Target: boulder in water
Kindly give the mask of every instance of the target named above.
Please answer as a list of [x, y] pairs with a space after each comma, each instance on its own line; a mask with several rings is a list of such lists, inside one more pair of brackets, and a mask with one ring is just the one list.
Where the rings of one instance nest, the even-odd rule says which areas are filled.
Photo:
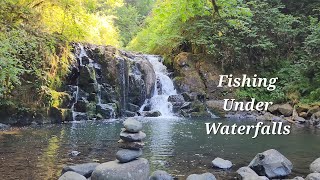
[[215, 176], [211, 173], [205, 173], [203, 174], [192, 174], [188, 176], [186, 180], [216, 180]]
[[232, 162], [228, 160], [225, 160], [221, 158], [218, 157], [216, 158], [212, 161], [212, 164], [215, 168], [216, 167], [223, 169], [228, 169], [232, 167]]
[[305, 179], [306, 180], [320, 180], [320, 173], [312, 173], [308, 175]]
[[145, 117], [157, 117], [161, 116], [161, 112], [159, 111], [143, 111], [141, 114]]
[[120, 163], [117, 161], [112, 161], [104, 163], [96, 167], [96, 168], [93, 172], [91, 178], [91, 180], [139, 180], [148, 180], [149, 176], [149, 170], [150, 172], [149, 164], [148, 160], [141, 158], [140, 159], [128, 162], [129, 163]]
[[312, 162], [310, 166], [310, 171], [312, 172], [316, 172], [320, 173], [320, 158], [318, 158]]
[[274, 149], [270, 149], [270, 150], [265, 151], [262, 153], [258, 153], [252, 161], [250, 162], [249, 167], [253, 169], [258, 175], [262, 176], [266, 176], [269, 178], [281, 177], [286, 176], [290, 174], [293, 167], [292, 163], [284, 156], [281, 153]]
[[65, 173], [57, 180], [87, 180], [85, 177], [75, 172], [69, 171]]
[[89, 178], [91, 175], [93, 171], [99, 164], [100, 163], [85, 163], [83, 164], [79, 164], [75, 165], [67, 166], [64, 167], [61, 174], [63, 174], [69, 171], [75, 172], [87, 178]]
[[268, 180], [268, 178], [264, 176], [260, 176], [255, 173], [257, 172], [255, 172], [249, 167], [242, 167], [238, 169], [237, 172], [240, 175], [242, 180]]
[[123, 129], [120, 133], [120, 138], [123, 140], [128, 142], [141, 141], [146, 137], [146, 134], [144, 132], [140, 131], [137, 133], [131, 133], [124, 130]]
[[165, 171], [160, 170], [156, 170], [158, 171], [153, 172], [149, 179], [150, 180], [173, 180], [173, 177]]
[[116, 154], [116, 159], [119, 160], [120, 163], [124, 163], [129, 162], [138, 158], [141, 156], [142, 156], [142, 151], [141, 149], [137, 150], [123, 149], [119, 150]]
[[123, 122], [124, 128], [125, 126], [126, 131], [134, 133], [136, 133], [142, 130], [142, 126], [141, 122], [138, 121], [133, 118], [128, 118]]

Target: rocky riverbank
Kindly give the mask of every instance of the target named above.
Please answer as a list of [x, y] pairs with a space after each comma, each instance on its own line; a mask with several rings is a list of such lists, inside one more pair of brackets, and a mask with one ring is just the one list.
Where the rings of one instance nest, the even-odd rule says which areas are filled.
[[[142, 141], [145, 137], [141, 123], [133, 118], [128, 118], [123, 124], [124, 128], [120, 132], [120, 140], [118, 144], [121, 149], [116, 153], [115, 158], [116, 160], [103, 163], [89, 163], [70, 165], [64, 167], [59, 180], [79, 180], [83, 179], [100, 180], [119, 180], [123, 179], [138, 180], [165, 180], [182, 179], [161, 170], [157, 170], [152, 173], [151, 174], [148, 159], [141, 158], [142, 154], [143, 143]], [[236, 175], [232, 179], [247, 180], [289, 179], [286, 177], [292, 177], [292, 171], [294, 171], [294, 164], [282, 154], [278, 151], [274, 149], [269, 149], [256, 155], [247, 166], [243, 166], [236, 170]], [[201, 166], [210, 166], [214, 169], [218, 169], [228, 174], [234, 174], [235, 169], [232, 169], [234, 165], [231, 161], [216, 157], [210, 165], [198, 165]], [[305, 174], [305, 180], [320, 180], [320, 158], [319, 158], [310, 163], [310, 174]], [[188, 174], [185, 176], [187, 180], [209, 180], [224, 179], [212, 173], [208, 172], [206, 173], [192, 174]], [[303, 180], [303, 177], [296, 177], [291, 180]]]

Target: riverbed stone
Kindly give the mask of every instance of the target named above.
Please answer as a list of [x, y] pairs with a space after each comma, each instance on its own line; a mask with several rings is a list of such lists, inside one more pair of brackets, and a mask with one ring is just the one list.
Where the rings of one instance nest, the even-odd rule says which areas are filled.
[[112, 161], [104, 163], [96, 167], [96, 168], [93, 172], [91, 178], [91, 180], [139, 180], [148, 180], [149, 176], [149, 173], [150, 169], [148, 160], [144, 159], [145, 158], [140, 158], [140, 159], [128, 162], [129, 163], [119, 163], [119, 161]]
[[145, 117], [157, 117], [161, 116], [161, 112], [159, 111], [146, 111], [142, 112], [142, 115]]
[[320, 173], [312, 173], [308, 175], [305, 179], [306, 180], [320, 180]]
[[268, 178], [264, 176], [261, 176], [257, 175], [255, 171], [254, 171], [249, 167], [243, 167], [239, 168], [236, 172], [241, 176], [241, 180], [268, 180]]
[[8, 125], [0, 123], [0, 130], [10, 129], [9, 128], [11, 127]]
[[186, 180], [216, 180], [215, 176], [211, 173], [205, 173], [203, 174], [192, 174], [188, 176]]
[[289, 104], [281, 104], [283, 105], [279, 105], [278, 109], [281, 114], [285, 116], [291, 116], [293, 112], [293, 107]]
[[298, 176], [296, 177], [295, 177], [292, 179], [289, 180], [306, 180], [302, 177]]
[[316, 172], [320, 173], [320, 158], [317, 158], [317, 159], [313, 161], [310, 165], [310, 171], [312, 172]]
[[149, 179], [150, 180], [173, 180], [173, 177], [165, 171], [160, 170], [156, 170], [158, 171], [153, 172]]
[[137, 149], [135, 150], [142, 149], [144, 147], [144, 143], [142, 142], [129, 142], [123, 141], [121, 138], [118, 142], [118, 146], [121, 148], [126, 149]]
[[134, 133], [136, 133], [142, 130], [142, 126], [141, 122], [138, 121], [133, 118], [129, 118], [127, 119], [123, 122], [124, 128], [125, 126], [126, 131]]
[[286, 176], [290, 174], [293, 167], [293, 166], [290, 160], [289, 160], [279, 152], [278, 151], [274, 149], [270, 149], [270, 150], [265, 151], [262, 153], [258, 153], [250, 163], [249, 166], [251, 168], [259, 175], [262, 176], [266, 176], [269, 178], [281, 177]]
[[125, 141], [129, 142], [142, 141], [145, 137], [146, 139], [146, 134], [144, 132], [140, 131], [137, 133], [131, 133], [124, 130], [123, 129], [120, 133], [120, 138]]
[[77, 173], [72, 171], [69, 171], [65, 173], [57, 180], [87, 180], [85, 177]]
[[116, 154], [116, 159], [119, 160], [120, 163], [124, 163], [129, 162], [138, 158], [141, 156], [142, 156], [142, 151], [141, 149], [137, 150], [123, 149], [119, 150]]
[[228, 160], [225, 160], [221, 158], [218, 157], [216, 158], [212, 161], [212, 164], [215, 168], [216, 167], [223, 169], [228, 169], [232, 167], [232, 162]]
[[93, 171], [100, 163], [86, 163], [82, 164], [79, 164], [67, 166], [63, 167], [61, 175], [62, 174], [63, 174], [69, 171], [75, 172], [87, 178], [89, 178], [91, 175]]

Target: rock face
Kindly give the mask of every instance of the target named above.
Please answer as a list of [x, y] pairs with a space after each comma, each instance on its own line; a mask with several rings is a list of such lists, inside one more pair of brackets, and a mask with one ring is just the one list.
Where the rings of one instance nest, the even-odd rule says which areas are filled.
[[164, 171], [158, 170], [154, 172], [153, 172], [149, 179], [150, 180], [173, 180], [173, 177], [171, 175]]
[[260, 176], [255, 173], [250, 167], [242, 167], [238, 169], [237, 172], [241, 177], [242, 180], [268, 180], [268, 178], [264, 176]]
[[306, 180], [320, 180], [320, 173], [312, 173], [308, 175], [305, 179]]
[[123, 149], [121, 150], [119, 150], [116, 154], [116, 159], [119, 160], [120, 163], [124, 163], [134, 160], [138, 158], [142, 155], [142, 151], [141, 149], [137, 150]]
[[63, 169], [61, 174], [63, 174], [70, 171], [75, 172], [87, 178], [90, 177], [93, 171], [99, 164], [100, 163], [84, 163], [86, 164], [81, 164], [69, 166], [65, 166]]
[[216, 180], [215, 176], [211, 173], [205, 173], [203, 174], [192, 174], [188, 176], [186, 180]]
[[257, 154], [254, 159], [250, 162], [249, 167], [253, 169], [258, 175], [262, 176], [266, 176], [269, 178], [281, 177], [286, 176], [290, 174], [293, 167], [292, 163], [284, 156], [276, 150], [272, 149], [265, 151], [262, 153]]
[[87, 180], [85, 177], [75, 172], [69, 171], [65, 173], [57, 180]]
[[91, 178], [91, 180], [129, 180], [127, 179], [134, 180], [148, 180], [149, 176], [149, 165], [148, 160], [141, 158], [137, 160], [136, 160], [126, 163], [120, 163], [117, 161], [112, 161], [105, 163], [102, 164], [96, 167], [96, 168], [93, 172]]
[[228, 160], [225, 160], [221, 158], [218, 157], [216, 158], [212, 161], [212, 164], [215, 168], [216, 167], [223, 169], [228, 169], [232, 167], [232, 162]]
[[314, 172], [320, 173], [320, 158], [317, 158], [316, 160], [311, 163], [310, 167], [310, 171], [316, 173]]

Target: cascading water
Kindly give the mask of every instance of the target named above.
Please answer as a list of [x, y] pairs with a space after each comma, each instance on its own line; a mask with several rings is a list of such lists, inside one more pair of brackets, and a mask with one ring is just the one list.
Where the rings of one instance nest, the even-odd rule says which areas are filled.
[[[156, 75], [157, 80], [155, 84], [155, 90], [153, 96], [149, 101], [151, 107], [151, 111], [159, 111], [161, 114], [161, 116], [170, 117], [174, 116], [173, 112], [172, 111], [173, 106], [172, 105], [168, 100], [169, 96], [172, 95], [176, 95], [177, 93], [174, 87], [173, 82], [168, 75], [167, 69], [165, 65], [163, 65], [162, 60], [163, 60], [160, 56], [148, 55], [147, 54], [146, 58], [152, 65]], [[144, 107], [145, 105], [141, 106]]]

